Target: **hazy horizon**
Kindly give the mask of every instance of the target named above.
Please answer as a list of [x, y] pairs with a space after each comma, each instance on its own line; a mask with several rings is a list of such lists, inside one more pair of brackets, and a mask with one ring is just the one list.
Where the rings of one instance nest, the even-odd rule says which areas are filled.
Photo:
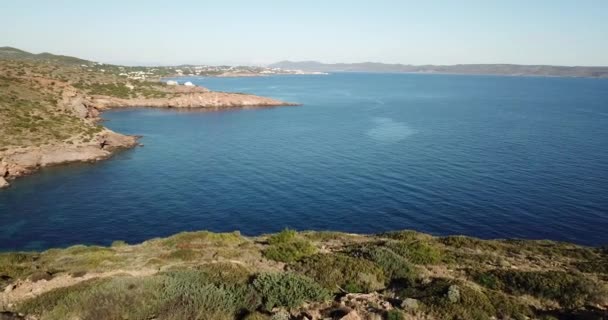
[[99, 62], [130, 65], [178, 65], [182, 64], [237, 65], [265, 65], [283, 60], [334, 63], [380, 62], [417, 65], [504, 64], [583, 66], [608, 66], [608, 2], [591, 0], [578, 3], [567, 1], [512, 1], [505, 3], [469, 0], [457, 3], [419, 3], [415, 1], [381, 1], [366, 4], [341, 1], [324, 2], [316, 1], [299, 4], [282, 1], [264, 1], [255, 4], [244, 1], [204, 2], [182, 1], [177, 4], [158, 1], [131, 1], [125, 4], [115, 0], [99, 3], [85, 3], [72, 0], [54, 1], [39, 0], [25, 3], [0, 3], [0, 46], [10, 46], [35, 53], [46, 52], [74, 56]]

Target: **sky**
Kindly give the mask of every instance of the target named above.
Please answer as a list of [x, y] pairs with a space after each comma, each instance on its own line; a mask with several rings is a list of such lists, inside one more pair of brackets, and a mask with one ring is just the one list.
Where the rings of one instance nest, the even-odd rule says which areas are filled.
[[172, 1], [106, 0], [100, 1], [52, 0], [0, 1], [0, 46], [11, 46], [35, 53], [46, 52], [75, 56], [100, 62], [133, 65], [219, 64], [262, 65], [284, 60], [315, 60], [329, 63], [374, 62], [413, 64], [444, 64], [497, 63], [608, 66], [608, 0], [430, 0], [426, 1], [392, 0], [309, 0], [305, 1], [273, 0]]

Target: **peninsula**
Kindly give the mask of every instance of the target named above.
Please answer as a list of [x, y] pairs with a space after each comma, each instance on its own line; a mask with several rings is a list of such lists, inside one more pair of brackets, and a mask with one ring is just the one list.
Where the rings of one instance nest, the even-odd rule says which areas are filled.
[[608, 66], [599, 66], [595, 67], [581, 66], [526, 65], [508, 64], [470, 64], [448, 65], [418, 65], [390, 64], [373, 62], [351, 63], [323, 63], [315, 61], [282, 61], [269, 65], [270, 68], [287, 69], [297, 69], [306, 72], [359, 72], [382, 73], [413, 73], [436, 74], [489, 75], [518, 76], [544, 76], [567, 77], [575, 77], [608, 78]]
[[7, 187], [10, 180], [33, 172], [42, 167], [76, 161], [95, 161], [107, 158], [120, 149], [137, 146], [137, 138], [114, 132], [100, 124], [100, 113], [111, 108], [144, 107], [169, 108], [195, 108], [205, 110], [216, 110], [230, 108], [249, 108], [283, 106], [290, 106], [295, 104], [249, 94], [216, 92], [198, 86], [168, 85], [160, 80], [164, 73], [143, 73], [150, 77], [141, 76], [140, 68], [106, 65], [72, 57], [54, 55], [46, 53], [34, 54], [4, 46], [0, 51], [0, 187]]

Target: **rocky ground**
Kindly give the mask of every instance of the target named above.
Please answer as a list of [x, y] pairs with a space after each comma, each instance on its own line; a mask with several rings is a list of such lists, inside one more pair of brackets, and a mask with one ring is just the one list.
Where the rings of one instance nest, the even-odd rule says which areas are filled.
[[0, 255], [0, 319], [246, 319], [250, 320], [327, 319], [357, 320], [406, 319], [604, 319], [608, 316], [608, 250], [547, 241], [503, 240], [483, 240], [461, 236], [437, 237], [411, 231], [392, 232], [375, 235], [363, 235], [332, 232], [299, 232], [285, 230], [281, 233], [247, 238], [237, 233], [188, 232], [131, 245], [117, 240], [109, 247], [81, 246], [38, 252], [14, 252]]
[[47, 166], [79, 161], [96, 161], [108, 158], [116, 151], [137, 146], [137, 138], [116, 133], [99, 124], [101, 112], [112, 108], [143, 107], [170, 108], [194, 108], [204, 110], [217, 110], [227, 108], [248, 108], [295, 105], [274, 99], [245, 94], [210, 91], [202, 87], [169, 86], [164, 83], [130, 80], [102, 69], [92, 69], [88, 66], [46, 61], [0, 60], [0, 188], [9, 187], [9, 181]]

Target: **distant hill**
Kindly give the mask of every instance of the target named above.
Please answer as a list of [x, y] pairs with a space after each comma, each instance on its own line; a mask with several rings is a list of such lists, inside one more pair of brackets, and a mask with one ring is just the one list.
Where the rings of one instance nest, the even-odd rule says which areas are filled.
[[368, 72], [421, 73], [462, 74], [497, 75], [526, 76], [550, 76], [573, 77], [597, 77], [608, 78], [608, 67], [557, 66], [543, 65], [490, 64], [471, 64], [449, 65], [416, 65], [388, 64], [371, 62], [355, 63], [345, 63], [327, 64], [315, 61], [302, 61], [298, 62], [288, 61], [283, 61], [269, 65], [270, 68], [295, 69], [306, 71], [335, 72]]
[[68, 64], [90, 64], [94, 62], [74, 57], [61, 55], [57, 55], [45, 52], [39, 54], [35, 54], [22, 50], [16, 48], [10, 47], [4, 46], [6, 47], [0, 47], [0, 59], [5, 60], [27, 60], [46, 61], [50, 61], [55, 63]]

